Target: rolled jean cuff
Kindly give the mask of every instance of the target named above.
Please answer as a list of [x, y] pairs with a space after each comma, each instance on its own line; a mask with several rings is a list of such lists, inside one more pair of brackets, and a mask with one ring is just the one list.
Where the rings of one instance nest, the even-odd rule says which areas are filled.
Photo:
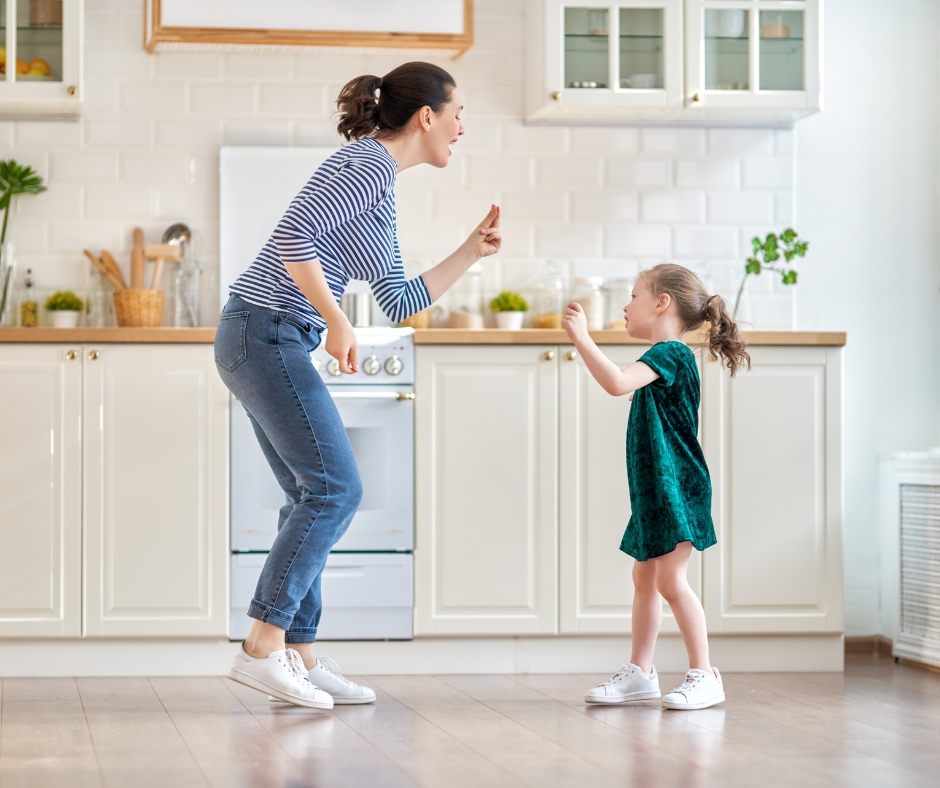
[[294, 628], [289, 630], [285, 634], [285, 642], [288, 644], [312, 643], [316, 641], [316, 628]]
[[292, 622], [292, 617], [273, 607], [265, 605], [254, 598], [249, 606], [248, 613], [249, 617], [259, 620], [285, 630], [289, 630]]

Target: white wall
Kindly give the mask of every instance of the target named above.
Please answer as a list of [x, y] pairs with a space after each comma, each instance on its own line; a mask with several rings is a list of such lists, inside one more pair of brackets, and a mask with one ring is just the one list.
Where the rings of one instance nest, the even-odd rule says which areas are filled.
[[938, 166], [938, 92], [940, 88], [940, 30], [937, 0], [915, 0], [888, 4], [875, 0], [825, 0], [825, 111], [796, 125], [796, 225], [812, 242], [811, 253], [802, 271], [798, 303], [798, 326], [847, 330], [845, 397], [845, 485], [846, 629], [849, 636], [880, 632], [877, 472], [877, 453], [882, 450], [926, 448], [940, 441], [940, 189]]

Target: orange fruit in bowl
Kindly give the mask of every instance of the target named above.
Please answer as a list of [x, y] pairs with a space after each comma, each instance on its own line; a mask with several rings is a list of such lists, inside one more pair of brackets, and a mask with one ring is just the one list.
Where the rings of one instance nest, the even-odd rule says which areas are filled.
[[51, 68], [49, 64], [46, 60], [39, 58], [29, 61], [29, 72], [38, 71], [42, 73], [40, 75], [47, 77], [51, 75]]
[[0, 46], [0, 65], [5, 64], [6, 62], [6, 50], [5, 46]]
[[26, 74], [29, 70], [29, 66], [26, 61], [21, 59], [17, 58], [16, 63], [16, 72], [19, 74]]

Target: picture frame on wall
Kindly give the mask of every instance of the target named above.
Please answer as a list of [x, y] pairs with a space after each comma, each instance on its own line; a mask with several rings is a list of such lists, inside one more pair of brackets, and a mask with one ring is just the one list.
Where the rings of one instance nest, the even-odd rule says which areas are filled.
[[473, 44], [473, 0], [290, 0], [145, 0], [144, 48], [150, 53], [160, 48], [186, 48], [195, 45], [301, 46], [430, 49], [439, 49], [463, 52]]

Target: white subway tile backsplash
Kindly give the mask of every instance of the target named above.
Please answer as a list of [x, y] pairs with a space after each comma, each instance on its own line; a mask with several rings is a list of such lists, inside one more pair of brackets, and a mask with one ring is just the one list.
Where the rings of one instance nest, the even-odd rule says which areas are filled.
[[195, 113], [206, 114], [239, 115], [250, 115], [255, 113], [257, 102], [257, 90], [256, 85], [249, 83], [207, 82], [192, 82], [189, 87], [190, 94], [189, 99], [190, 110]]
[[439, 261], [454, 252], [465, 239], [471, 227], [463, 225], [439, 222], [428, 223], [404, 221], [399, 220], [397, 224], [399, 243], [404, 258], [429, 257]]
[[575, 225], [549, 224], [551, 225], [536, 225], [536, 254], [545, 257], [575, 257], [584, 258], [601, 256], [603, 244], [603, 234], [601, 226], [589, 225]]
[[196, 224], [203, 219], [214, 219], [218, 214], [218, 183], [213, 186], [158, 186], [156, 190], [155, 209], [154, 216], [174, 221], [183, 221], [189, 223]]
[[116, 43], [120, 41], [121, 33], [121, 15], [119, 10], [113, 9], [102, 9], [86, 8], [83, 17], [85, 42], [92, 44], [111, 43]]
[[641, 195], [641, 217], [643, 221], [656, 222], [681, 222], [686, 223], [705, 222], [705, 195], [699, 192], [673, 192], [671, 193], [649, 193]]
[[216, 148], [222, 144], [223, 138], [223, 122], [221, 118], [195, 118], [187, 116], [183, 117], [156, 118], [155, 141], [157, 147], [207, 147]]
[[318, 118], [295, 120], [294, 125], [293, 144], [302, 146], [323, 147], [332, 147], [339, 148], [344, 141], [337, 131], [336, 122], [332, 119], [324, 117]]
[[92, 218], [150, 218], [153, 214], [153, 189], [149, 186], [135, 186], [122, 185], [118, 186], [89, 186], [86, 190], [86, 215]]
[[523, 49], [525, 45], [524, 34], [524, 19], [519, 15], [507, 16], [493, 16], [478, 14], [474, 18], [474, 35], [477, 40], [483, 42], [488, 46]]
[[675, 162], [675, 183], [678, 188], [714, 189], [737, 189], [740, 184], [740, 164], [738, 159], [726, 158], [703, 157], [692, 159], [680, 159]]
[[118, 222], [103, 220], [83, 220], [73, 219], [63, 220], [55, 219], [49, 221], [49, 251], [67, 254], [79, 259], [83, 249], [118, 249]]
[[188, 160], [185, 154], [181, 153], [126, 153], [121, 158], [120, 179], [124, 182], [156, 183], [161, 182], [185, 184], [187, 178]]
[[49, 221], [44, 218], [29, 218], [25, 216], [17, 216], [16, 220], [11, 222], [8, 227], [7, 241], [13, 245], [14, 258], [19, 258], [23, 255], [45, 254], [47, 252], [48, 228]]
[[106, 147], [113, 150], [119, 148], [150, 148], [152, 144], [152, 119], [146, 116], [136, 117], [103, 117], [89, 117], [84, 120], [85, 134], [85, 143], [87, 147]]
[[229, 145], [249, 145], [288, 146], [292, 144], [293, 134], [293, 123], [289, 120], [263, 119], [234, 119], [225, 121], [224, 144]]
[[37, 149], [32, 149], [28, 150], [16, 150], [15, 159], [20, 165], [28, 166], [32, 168], [44, 181], [48, 181], [50, 170], [49, 154], [43, 150]]
[[503, 240], [500, 255], [506, 257], [531, 258], [535, 253], [535, 226], [524, 220], [516, 220], [511, 217], [500, 221]]
[[163, 113], [183, 112], [186, 108], [186, 85], [182, 82], [145, 80], [147, 81], [129, 81], [119, 84], [119, 110], [124, 111]]
[[259, 109], [262, 114], [274, 114], [298, 116], [309, 115], [327, 115], [327, 109], [326, 89], [324, 85], [311, 84], [261, 84], [260, 89]]
[[627, 222], [636, 222], [638, 215], [638, 198], [636, 194], [631, 192], [590, 190], [573, 192], [571, 196], [572, 204], [572, 219], [581, 222], [599, 222], [606, 223], [622, 221]]
[[603, 160], [599, 157], [590, 157], [569, 155], [557, 157], [545, 157], [537, 159], [537, 185], [542, 186], [566, 186], [599, 187], [602, 182], [602, 170]]
[[118, 82], [105, 81], [86, 82], [82, 88], [83, 112], [87, 118], [95, 113], [111, 113], [117, 111]]
[[708, 153], [714, 153], [744, 155], [769, 155], [773, 153], [773, 129], [713, 128], [708, 130]]
[[82, 129], [80, 121], [73, 119], [65, 120], [41, 121], [16, 121], [15, 126], [15, 146], [20, 147], [39, 148], [46, 150], [53, 148], [79, 148], [82, 143]]
[[503, 146], [506, 151], [547, 152], [563, 153], [567, 147], [567, 138], [568, 130], [564, 128], [525, 126], [518, 123], [504, 123], [502, 131]]
[[503, 64], [500, 57], [500, 50], [495, 50], [473, 47], [462, 55], [459, 59], [443, 67], [455, 78], [458, 89], [462, 89], [464, 85], [478, 83], [503, 83], [519, 81], [518, 79], [506, 79], [503, 73]]
[[490, 84], [484, 85], [473, 84], [459, 88], [464, 101], [466, 117], [468, 121], [477, 117], [492, 118], [518, 118], [522, 104], [523, 86], [519, 84], [508, 85], [500, 84]]
[[665, 153], [684, 154], [705, 153], [705, 130], [698, 128], [669, 128], [647, 127], [640, 130], [641, 150], [645, 153]]
[[395, 191], [395, 200], [396, 216], [405, 216], [412, 221], [429, 221], [431, 217], [431, 200], [432, 194], [429, 189], [418, 187], [397, 187]]
[[54, 181], [78, 181], [82, 182], [113, 181], [117, 180], [117, 153], [107, 152], [77, 151], [79, 152], [55, 152], [50, 155], [50, 165], [49, 178]]
[[525, 54], [524, 50], [518, 49], [504, 49], [501, 54], [501, 74], [500, 81], [511, 82], [524, 83], [525, 77]]
[[[418, 185], [436, 187], [464, 186], [466, 182], [467, 159], [473, 157], [454, 152], [447, 166], [443, 168], [425, 167], [413, 167], [399, 174], [396, 183], [414, 186]], [[484, 170], [488, 169], [485, 165], [481, 164]]]
[[794, 134], [793, 129], [777, 129], [774, 133], [774, 153], [778, 156], [786, 156], [791, 157], [794, 153]]
[[465, 133], [459, 138], [455, 149], [462, 153], [473, 152], [497, 152], [501, 146], [501, 133], [500, 124], [496, 121], [472, 118], [468, 119], [463, 117]]
[[38, 194], [18, 196], [15, 201], [16, 214], [38, 218], [55, 218], [59, 217], [78, 218], [82, 216], [82, 187], [76, 185], [56, 184], [50, 184], [46, 190]]
[[792, 160], [787, 157], [744, 158], [743, 183], [745, 189], [781, 189], [790, 190], [793, 186], [793, 179]]
[[120, 27], [120, 39], [123, 43], [137, 46], [141, 46], [142, 32], [144, 28], [143, 15], [144, 9], [142, 3], [135, 8], [128, 8], [126, 3], [122, 3], [122, 7]]
[[100, 78], [108, 80], [121, 79], [150, 78], [153, 74], [154, 58], [145, 51], [140, 42], [136, 46], [128, 44], [104, 44], [100, 43], [85, 47], [84, 70], [85, 78], [92, 81]]
[[773, 197], [772, 193], [739, 191], [737, 192], [713, 192], [708, 194], [708, 219], [709, 223], [726, 224], [738, 224], [743, 222], [754, 223], [770, 223], [773, 219]]
[[[492, 204], [499, 204], [499, 192], [494, 188], [473, 188], [469, 189], [452, 189], [424, 190], [432, 199], [432, 218], [436, 221], [449, 222], [455, 224], [464, 224], [470, 227], [475, 226], [482, 221]], [[399, 208], [396, 215], [412, 222], [415, 217]]]
[[673, 228], [673, 253], [676, 257], [685, 258], [712, 258], [733, 257], [738, 254], [738, 234], [736, 229], [732, 227], [694, 226], [681, 226]]
[[248, 80], [256, 80], [260, 81], [271, 80], [279, 81], [288, 80], [293, 76], [294, 58], [291, 54], [283, 53], [246, 52], [244, 53], [225, 53], [223, 60], [223, 77], [227, 79]]
[[670, 160], [661, 158], [646, 159], [639, 157], [611, 158], [606, 162], [606, 179], [607, 185], [617, 187], [658, 188], [668, 188], [670, 181]]
[[198, 52], [162, 51], [150, 56], [153, 62], [153, 76], [160, 78], [168, 78], [206, 81], [217, 80], [222, 77], [223, 54], [216, 52]]
[[6, 149], [11, 148], [13, 144], [15, 125], [15, 121], [0, 121], [0, 149]]
[[779, 192], [774, 195], [774, 221], [785, 227], [793, 223], [793, 192]]
[[608, 227], [605, 232], [606, 238], [606, 256], [620, 256], [630, 258], [669, 258], [671, 251], [671, 238], [670, 227], [663, 225], [632, 225], [625, 224]]
[[531, 190], [513, 189], [502, 191], [501, 207], [504, 216], [520, 219], [526, 219], [543, 222], [549, 220], [564, 221], [567, 217], [567, 196], [564, 191], [547, 189]]
[[[295, 55], [293, 68], [294, 78], [302, 80], [328, 81], [337, 82], [342, 85], [355, 77], [366, 74], [364, 59], [363, 55], [353, 52], [307, 52]], [[335, 92], [330, 100], [336, 100]]]
[[530, 157], [525, 155], [491, 154], [470, 154], [467, 158], [467, 164], [468, 184], [476, 186], [489, 185], [502, 187], [529, 186], [532, 182], [532, 161]]
[[638, 132], [636, 128], [578, 127], [570, 129], [572, 151], [583, 153], [595, 153], [602, 152], [606, 154], [614, 153], [623, 154], [636, 154], [638, 145]]

